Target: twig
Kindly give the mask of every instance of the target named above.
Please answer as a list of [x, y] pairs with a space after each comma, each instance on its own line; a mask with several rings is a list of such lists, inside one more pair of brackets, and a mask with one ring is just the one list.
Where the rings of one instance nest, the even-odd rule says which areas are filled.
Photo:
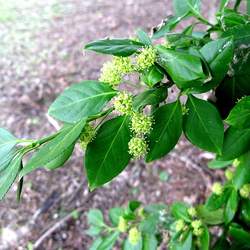
[[[46, 239], [59, 228], [65, 223], [72, 218], [72, 214], [71, 212], [69, 213], [63, 217], [52, 226], [39, 237], [36, 241], [33, 246], [33, 249], [37, 249], [44, 241]], [[92, 192], [88, 194], [86, 198], [83, 202], [84, 203], [88, 202], [96, 193], [97, 192]], [[75, 211], [79, 213], [83, 212], [86, 208], [85, 204], [84, 206], [80, 207], [76, 209], [72, 210], [72, 212]]]

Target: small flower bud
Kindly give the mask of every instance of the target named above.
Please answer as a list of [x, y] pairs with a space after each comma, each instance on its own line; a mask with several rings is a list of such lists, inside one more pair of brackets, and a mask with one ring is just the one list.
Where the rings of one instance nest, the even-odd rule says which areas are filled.
[[132, 111], [132, 104], [133, 102], [132, 97], [129, 93], [125, 92], [120, 92], [116, 98], [115, 98], [114, 102], [114, 106], [115, 110], [116, 110], [123, 114], [130, 114]]
[[195, 208], [194, 207], [190, 207], [188, 210], [188, 214], [192, 217], [196, 217], [197, 216], [197, 212]]
[[238, 166], [240, 163], [241, 162], [237, 159], [235, 159], [232, 164], [234, 167], [238, 167]]
[[228, 181], [231, 181], [232, 180], [234, 175], [233, 171], [232, 171], [228, 169], [225, 171], [225, 176]]
[[136, 227], [134, 227], [129, 230], [129, 234], [128, 238], [129, 242], [133, 245], [135, 245], [139, 242], [141, 235], [141, 234]]
[[200, 220], [195, 220], [191, 222], [191, 227], [192, 225], [193, 229], [199, 229], [202, 225], [202, 221]]
[[144, 156], [146, 154], [147, 150], [147, 145], [144, 139], [137, 137], [130, 139], [128, 146], [129, 148], [129, 154], [135, 159], [137, 159]]
[[247, 199], [249, 197], [250, 193], [250, 184], [247, 184], [243, 185], [244, 186], [240, 189], [240, 193], [241, 197]]
[[136, 61], [136, 66], [137, 70], [142, 71], [147, 69], [151, 67], [155, 63], [156, 59], [156, 50], [152, 47], [149, 47], [142, 49], [141, 53], [137, 56]]
[[121, 215], [119, 218], [118, 229], [120, 232], [125, 233], [127, 230], [128, 224], [127, 226], [127, 222]]
[[122, 80], [122, 75], [120, 71], [118, 71], [114, 63], [110, 61], [109, 61], [105, 63], [104, 64], [101, 70], [101, 74], [99, 80], [99, 81], [107, 83], [114, 87], [120, 84]]
[[223, 185], [222, 187], [221, 183], [215, 182], [212, 187], [212, 192], [217, 195], [221, 195], [223, 192]]
[[135, 113], [132, 115], [131, 124], [131, 130], [137, 134], [145, 135], [146, 134], [150, 133], [150, 132], [152, 128], [152, 118], [141, 113]]
[[94, 127], [91, 124], [87, 123], [84, 128], [80, 136], [80, 140], [79, 138], [81, 148], [84, 149], [86, 149], [87, 145], [94, 139], [95, 135], [96, 132]]
[[129, 73], [133, 71], [133, 66], [130, 58], [128, 57], [114, 57], [114, 60], [113, 61], [116, 68], [118, 72], [122, 73], [120, 74], [125, 74]]
[[193, 232], [194, 235], [198, 237], [202, 235], [204, 231], [203, 228], [197, 228], [199, 229], [194, 229]]
[[185, 227], [185, 222], [181, 219], [180, 219], [176, 221], [175, 228], [176, 232], [178, 232], [182, 231]]
[[188, 114], [189, 110], [189, 108], [188, 108], [184, 105], [182, 105], [182, 114], [184, 115]]

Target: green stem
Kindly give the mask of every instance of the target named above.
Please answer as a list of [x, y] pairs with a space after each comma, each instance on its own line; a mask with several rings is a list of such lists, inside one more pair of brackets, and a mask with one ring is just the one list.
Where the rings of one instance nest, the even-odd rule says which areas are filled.
[[87, 120], [87, 122], [89, 122], [97, 119], [107, 115], [111, 113], [114, 109], [113, 107], [111, 108], [107, 109], [109, 110], [103, 111], [103, 112], [96, 115], [90, 116]]
[[242, 0], [236, 0], [236, 2], [234, 6], [234, 10], [237, 11], [238, 11], [238, 9], [240, 5]]

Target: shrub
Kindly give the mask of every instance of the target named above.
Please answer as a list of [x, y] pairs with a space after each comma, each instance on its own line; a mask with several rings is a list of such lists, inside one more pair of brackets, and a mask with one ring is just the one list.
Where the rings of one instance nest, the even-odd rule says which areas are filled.
[[[86, 45], [85, 49], [114, 56], [112, 60], [104, 64], [99, 81], [91, 80], [72, 85], [63, 92], [50, 107], [48, 113], [63, 123], [62, 128], [56, 133], [38, 140], [26, 140], [18, 139], [6, 130], [0, 128], [0, 198], [2, 199], [17, 178], [19, 187], [17, 196], [20, 198], [24, 176], [40, 167], [52, 170], [62, 166], [70, 157], [78, 141], [85, 150], [84, 165], [90, 189], [93, 190], [109, 182], [122, 172], [132, 158], [145, 158], [147, 163], [163, 157], [173, 149], [178, 142], [182, 132], [191, 143], [201, 149], [215, 154], [217, 158], [208, 164], [211, 169], [224, 168], [226, 179], [224, 183], [215, 183], [212, 188], [212, 193], [204, 203], [193, 207], [183, 203], [174, 203], [169, 211], [164, 205], [143, 205], [136, 201], [130, 202], [127, 208], [114, 208], [110, 210], [110, 226], [104, 222], [102, 213], [98, 210], [91, 210], [88, 214], [88, 221], [91, 226], [88, 233], [96, 238], [91, 249], [111, 249], [118, 238], [124, 239], [124, 249], [156, 249], [161, 242], [171, 249], [185, 250], [198, 249], [250, 249], [250, 152], [250, 86], [249, 82], [250, 72], [250, 31], [249, 16], [238, 11], [241, 1], [237, 0], [233, 9], [228, 8], [229, 0], [221, 0], [214, 25], [200, 14], [200, 0], [174, 0], [175, 15], [168, 18], [159, 26], [154, 28], [151, 36], [139, 29], [135, 39], [107, 39], [95, 41]], [[132, 73], [138, 75], [145, 90], [138, 94], [130, 93], [120, 87], [125, 76]], [[178, 24], [191, 16], [197, 20], [178, 33], [173, 31]], [[173, 85], [179, 90], [176, 100], [170, 103], [167, 98]], [[196, 95], [209, 92], [215, 97], [207, 100], [202, 99]], [[197, 31], [196, 24], [203, 24], [203, 31]], [[211, 229], [215, 226], [221, 228], [216, 235]], [[23, 157], [27, 155], [28, 161], [23, 165]]]

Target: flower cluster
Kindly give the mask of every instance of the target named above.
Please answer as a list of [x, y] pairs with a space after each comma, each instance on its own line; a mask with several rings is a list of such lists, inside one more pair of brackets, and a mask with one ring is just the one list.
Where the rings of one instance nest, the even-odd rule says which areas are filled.
[[132, 106], [133, 102], [132, 95], [127, 92], [120, 92], [116, 97], [114, 101], [114, 106], [115, 110], [119, 111], [121, 114], [125, 114], [127, 115], [132, 113]]
[[228, 169], [225, 171], [225, 176], [228, 181], [231, 181], [232, 180], [234, 176], [234, 172], [232, 170]]
[[215, 182], [212, 187], [212, 192], [215, 194], [219, 196], [220, 195], [223, 193], [223, 185], [222, 187], [221, 183], [217, 182]]
[[80, 136], [80, 145], [82, 149], [86, 149], [87, 145], [94, 139], [96, 133], [95, 129], [91, 124], [87, 123], [84, 128]]
[[131, 129], [135, 134], [140, 135], [144, 135], [149, 134], [152, 128], [152, 117], [144, 115], [143, 113], [133, 113], [131, 120]]
[[193, 222], [192, 220], [191, 226], [193, 229], [193, 234], [196, 236], [200, 236], [202, 235], [204, 230], [203, 230], [202, 226], [203, 228], [202, 221], [200, 220], [194, 220]]
[[127, 221], [122, 217], [124, 216], [120, 216], [119, 218], [118, 229], [120, 232], [125, 233], [127, 230], [128, 226]]
[[249, 198], [250, 194], [250, 184], [247, 184], [243, 185], [243, 186], [240, 190], [240, 196], [245, 199]]
[[101, 70], [101, 74], [99, 80], [99, 81], [107, 83], [114, 87], [120, 84], [124, 75], [133, 71], [133, 66], [131, 61], [129, 57], [114, 57], [112, 61], [105, 62]]
[[139, 158], [143, 156], [147, 153], [147, 145], [146, 141], [142, 138], [137, 137], [133, 137], [129, 142], [128, 146], [129, 150], [129, 154], [133, 156], [135, 159]]
[[194, 207], [190, 207], [188, 210], [188, 214], [193, 218], [197, 216], [197, 212], [195, 208]]
[[136, 245], [139, 241], [141, 237], [141, 233], [140, 232], [137, 228], [138, 227], [134, 227], [129, 230], [129, 234], [128, 238], [129, 242], [133, 245]]
[[185, 224], [184, 220], [180, 219], [176, 221], [175, 228], [176, 232], [180, 232], [185, 228]]
[[140, 54], [137, 56], [136, 61], [136, 69], [139, 71], [143, 71], [151, 67], [155, 62], [157, 57], [156, 50], [152, 47], [147, 47], [142, 49]]

